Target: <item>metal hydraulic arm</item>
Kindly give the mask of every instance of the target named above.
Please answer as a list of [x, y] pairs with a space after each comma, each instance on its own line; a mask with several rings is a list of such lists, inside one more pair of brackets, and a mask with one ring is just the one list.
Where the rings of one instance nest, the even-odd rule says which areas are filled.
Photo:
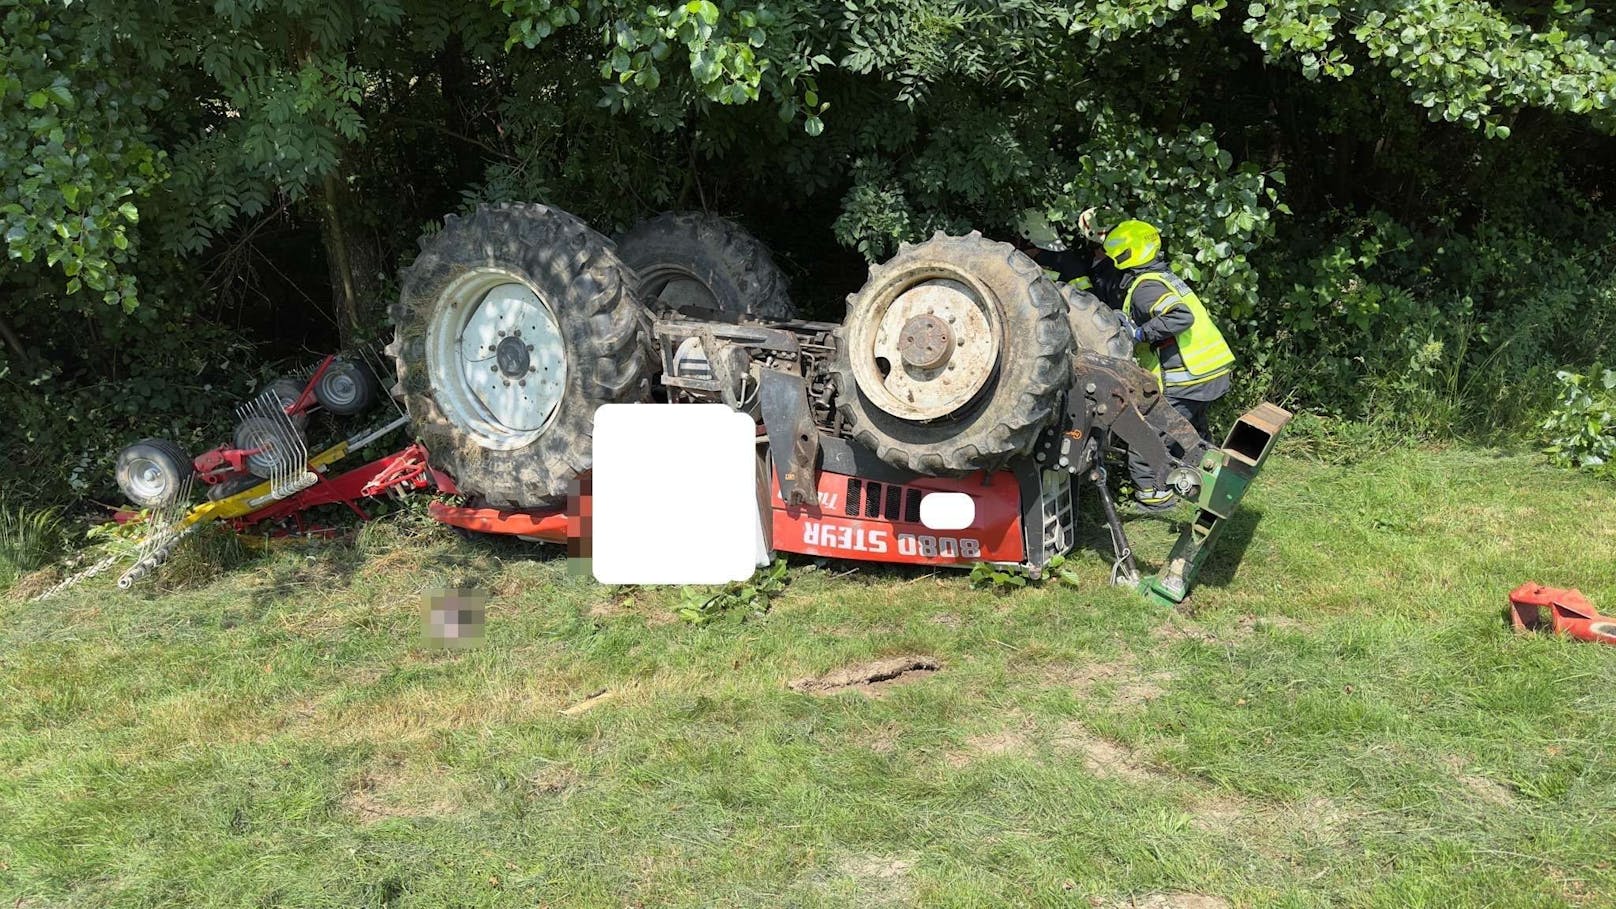
[[[1223, 523], [1232, 516], [1292, 414], [1267, 402], [1245, 413], [1230, 431], [1222, 448], [1212, 448], [1162, 395], [1154, 375], [1127, 361], [1085, 353], [1076, 357], [1077, 383], [1068, 401], [1068, 424], [1063, 449], [1081, 456], [1071, 458], [1076, 468], [1089, 471], [1101, 498], [1116, 556], [1113, 582], [1134, 585], [1153, 600], [1170, 604], [1182, 602], [1221, 533]], [[1134, 566], [1133, 555], [1105, 481], [1103, 453], [1113, 439], [1120, 441], [1150, 465], [1158, 488], [1170, 488], [1197, 507], [1196, 518], [1181, 534], [1160, 574], [1141, 578]]]

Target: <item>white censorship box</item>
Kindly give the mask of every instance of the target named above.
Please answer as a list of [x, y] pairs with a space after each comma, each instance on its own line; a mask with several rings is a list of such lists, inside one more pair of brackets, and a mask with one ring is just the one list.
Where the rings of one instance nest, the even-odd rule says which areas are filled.
[[758, 502], [756, 423], [722, 404], [610, 404], [597, 408], [593, 435], [592, 530], [592, 572], [598, 582], [610, 584], [722, 584], [751, 577], [757, 566], [768, 563]]

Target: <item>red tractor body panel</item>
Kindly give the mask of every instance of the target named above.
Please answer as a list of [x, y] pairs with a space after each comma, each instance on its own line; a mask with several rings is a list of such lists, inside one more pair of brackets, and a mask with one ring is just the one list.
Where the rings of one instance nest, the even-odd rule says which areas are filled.
[[[818, 504], [793, 508], [785, 504], [777, 481], [771, 484], [772, 543], [773, 550], [833, 558], [919, 565], [968, 565], [983, 561], [1020, 563], [1025, 555], [1020, 496], [1015, 475], [1006, 471], [989, 474], [979, 472], [960, 478], [917, 477], [902, 484], [885, 483], [821, 469], [817, 482]], [[962, 493], [974, 500], [975, 516], [969, 527], [956, 530], [933, 530], [920, 522], [920, 500], [933, 491]]]

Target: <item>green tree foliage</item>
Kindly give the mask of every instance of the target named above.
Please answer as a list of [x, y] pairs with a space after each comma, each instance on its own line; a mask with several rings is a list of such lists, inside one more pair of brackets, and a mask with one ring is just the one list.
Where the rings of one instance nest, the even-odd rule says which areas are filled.
[[1616, 13], [1584, 0], [1077, 0], [702, 0], [665, 4], [610, 0], [502, 0], [452, 5], [421, 0], [0, 0], [0, 226], [8, 259], [0, 280], [0, 403], [12, 417], [3, 441], [43, 478], [75, 464], [78, 491], [90, 491], [119, 439], [198, 425], [267, 369], [262, 361], [352, 337], [358, 324], [380, 324], [392, 272], [442, 213], [487, 198], [553, 201], [612, 231], [663, 207], [708, 207], [744, 217], [798, 274], [797, 297], [827, 317], [862, 278], [862, 264], [940, 229], [1008, 236], [1019, 212], [1033, 206], [1068, 227], [1084, 207], [1158, 222], [1173, 261], [1229, 326], [1245, 363], [1242, 392], [1433, 433], [1499, 417], [1531, 387], [1546, 406], [1554, 370], [1609, 356], [1598, 327], [1612, 327], [1612, 221], [1603, 193], [1615, 170]]

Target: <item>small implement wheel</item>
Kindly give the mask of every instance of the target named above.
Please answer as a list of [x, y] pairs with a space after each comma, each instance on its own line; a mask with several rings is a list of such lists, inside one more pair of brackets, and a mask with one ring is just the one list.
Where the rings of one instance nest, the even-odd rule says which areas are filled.
[[[255, 400], [271, 393], [280, 403], [282, 409], [292, 406], [300, 397], [306, 385], [305, 381], [289, 376], [281, 376], [262, 387], [254, 396]], [[309, 414], [305, 411], [290, 418], [299, 429], [307, 425]]]
[[371, 370], [365, 366], [339, 357], [331, 362], [314, 387], [314, 397], [327, 412], [338, 415], [356, 415], [366, 410], [375, 402], [378, 392], [378, 384]]
[[305, 465], [291, 463], [297, 450], [296, 440], [291, 437], [284, 422], [271, 417], [249, 416], [237, 424], [232, 438], [235, 448], [254, 451], [246, 458], [246, 465], [249, 472], [258, 477], [269, 478], [276, 473], [299, 469]]
[[191, 458], [174, 442], [158, 439], [145, 439], [126, 447], [119, 452], [116, 463], [116, 482], [130, 502], [144, 508], [164, 507], [175, 501], [185, 480], [193, 474], [194, 470]]

